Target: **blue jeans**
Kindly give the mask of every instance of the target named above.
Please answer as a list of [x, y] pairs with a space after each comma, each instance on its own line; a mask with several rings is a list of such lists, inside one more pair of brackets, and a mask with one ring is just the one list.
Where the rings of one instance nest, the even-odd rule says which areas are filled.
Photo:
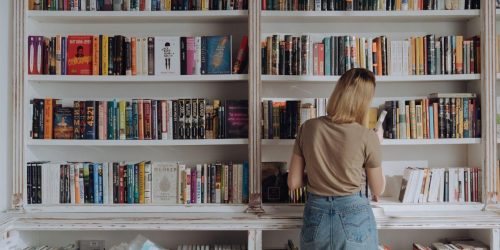
[[378, 248], [378, 237], [375, 219], [370, 205], [368, 199], [357, 194], [346, 196], [336, 196], [330, 197], [320, 196], [308, 193], [308, 197], [304, 212], [303, 224], [300, 236], [301, 238], [301, 250], [377, 250]]

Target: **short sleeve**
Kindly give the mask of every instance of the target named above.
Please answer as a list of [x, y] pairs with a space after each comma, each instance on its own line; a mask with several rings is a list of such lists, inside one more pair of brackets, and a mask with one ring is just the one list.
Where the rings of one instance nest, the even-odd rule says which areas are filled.
[[379, 140], [377, 136], [374, 131], [369, 131], [365, 142], [365, 158], [364, 167], [367, 168], [374, 168], [381, 167], [381, 153], [380, 144]]
[[296, 137], [294, 145], [293, 153], [302, 157], [303, 157], [302, 144], [302, 137], [303, 125], [301, 126], [300, 127]]

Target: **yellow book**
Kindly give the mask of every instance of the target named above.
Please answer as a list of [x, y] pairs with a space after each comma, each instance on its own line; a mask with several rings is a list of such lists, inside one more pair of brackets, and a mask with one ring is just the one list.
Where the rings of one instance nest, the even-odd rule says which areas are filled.
[[418, 56], [419, 60], [419, 75], [423, 75], [425, 74], [424, 69], [425, 71], [424, 62], [424, 50], [425, 50], [424, 46], [423, 37], [419, 37], [418, 40], [419, 44], [418, 49], [419, 47], [419, 52]]
[[370, 107], [368, 111], [368, 128], [373, 129], [375, 129], [378, 117], [378, 109], [375, 107]]
[[93, 49], [92, 66], [93, 64], [92, 73], [94, 75], [99, 75], [99, 69], [100, 65], [99, 58], [99, 36], [93, 36]]
[[120, 140], [126, 140], [126, 119], [125, 115], [126, 105], [126, 101], [123, 100], [119, 102], [119, 136]]
[[108, 75], [108, 69], [109, 71], [108, 58], [108, 36], [106, 35], [102, 35], [102, 42], [101, 40], [102, 45], [101, 49], [102, 53], [102, 66], [101, 72], [102, 70], [102, 75]]
[[171, 0], [165, 0], [165, 7], [166, 11], [171, 11]]
[[416, 139], [417, 137], [417, 129], [416, 112], [416, 107], [415, 102], [416, 101], [412, 100], [410, 102], [410, 114], [411, 132], [411, 139]]
[[456, 68], [456, 70], [455, 68], [457, 74], [463, 74], [463, 64], [464, 66], [463, 59], [463, 36], [456, 36], [456, 52], [455, 50], [456, 59], [455, 57], [456, 62], [455, 64]]
[[57, 35], [56, 38], [56, 75], [61, 75], [62, 73], [62, 37], [59, 35]]
[[145, 164], [144, 162], [140, 162], [139, 165], [139, 176], [138, 174], [139, 180], [138, 179], [139, 188], [139, 202], [140, 204], [144, 204], [145, 202]]

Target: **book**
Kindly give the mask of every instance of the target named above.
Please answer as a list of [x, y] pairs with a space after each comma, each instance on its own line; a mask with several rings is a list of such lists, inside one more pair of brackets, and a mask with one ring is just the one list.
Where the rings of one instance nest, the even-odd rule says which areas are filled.
[[227, 100], [225, 103], [226, 120], [225, 130], [226, 133], [225, 138], [248, 138], [248, 101], [244, 100]]
[[180, 75], [180, 42], [179, 37], [155, 37], [155, 53], [156, 57], [155, 64], [155, 70], [156, 74], [161, 75]]
[[54, 116], [54, 139], [73, 139], [74, 132], [73, 125], [73, 113], [74, 111], [72, 107], [63, 107], [57, 106], [55, 107]]
[[208, 36], [202, 37], [201, 54], [201, 74], [231, 74], [232, 50], [231, 52], [232, 36]]
[[173, 204], [177, 203], [177, 173], [178, 169], [177, 164], [165, 163], [152, 163], [152, 203], [157, 204]]
[[93, 40], [93, 36], [67, 36], [68, 46], [68, 53], [67, 57], [68, 73], [70, 75], [92, 75], [92, 68], [93, 70], [92, 59], [93, 54], [92, 51], [93, 46], [92, 44]]

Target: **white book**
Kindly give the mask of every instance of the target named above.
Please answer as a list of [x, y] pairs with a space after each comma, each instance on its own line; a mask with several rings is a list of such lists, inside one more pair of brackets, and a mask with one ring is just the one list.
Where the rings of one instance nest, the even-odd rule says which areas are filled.
[[439, 190], [440, 184], [443, 177], [440, 170], [438, 169], [432, 169], [431, 172], [431, 182], [430, 191], [429, 195], [428, 202], [438, 202]]
[[367, 56], [367, 69], [371, 71], [373, 70], [373, 57], [372, 53], [373, 53], [372, 49], [373, 43], [372, 38], [368, 38], [367, 41], [367, 51], [368, 49]]
[[178, 173], [177, 192], [177, 203], [180, 204], [185, 203], [183, 195], [185, 190], [182, 189], [183, 186], [182, 183], [184, 181], [183, 177], [186, 169], [186, 166], [183, 164], [178, 164]]
[[51, 168], [54, 172], [53, 177], [54, 182], [53, 191], [54, 196], [51, 204], [60, 204], [60, 184], [61, 186], [60, 177], [60, 164], [50, 164], [52, 165]]
[[184, 191], [185, 197], [184, 203], [186, 204], [190, 204], [191, 202], [191, 195], [192, 197], [191, 190], [191, 177], [192, 179], [191, 170], [192, 172], [191, 168], [186, 167], [185, 174], [185, 178], [183, 178], [183, 181], [185, 181], [185, 187]]
[[417, 170], [413, 168], [409, 168], [410, 173], [404, 196], [403, 203], [409, 203], [413, 202], [413, 198], [414, 196], [416, 183], [418, 182], [418, 170]]
[[86, 11], [86, 1], [80, 1], [80, 10], [82, 11]]
[[141, 39], [142, 53], [142, 75], [148, 75], [148, 49], [147, 45], [148, 43], [148, 39], [149, 38], [145, 37]]
[[201, 179], [202, 165], [197, 163], [196, 168], [196, 203], [199, 204], [201, 203]]
[[175, 163], [155, 162], [152, 165], [152, 203], [157, 204], [175, 204], [177, 201], [177, 166]]
[[49, 183], [48, 180], [48, 169], [46, 164], [42, 164], [41, 167], [41, 189], [42, 187], [41, 193], [42, 197], [41, 203], [44, 204], [48, 204], [47, 202], [49, 198], [48, 197], [49, 192], [48, 191], [47, 187]]
[[424, 175], [423, 171], [422, 169], [418, 169], [417, 172], [417, 180], [415, 183], [415, 188], [413, 194], [413, 198], [412, 202], [414, 203], [418, 203], [420, 199], [421, 191], [423, 183]]
[[321, 0], [315, 0], [315, 11], [321, 11]]
[[83, 163], [79, 163], [78, 165], [79, 177], [79, 189], [80, 195], [79, 193], [80, 199], [80, 203], [78, 204], [83, 204], [85, 203], [84, 188], [84, 184], [83, 167]]
[[102, 188], [103, 196], [102, 203], [104, 204], [108, 204], [109, 196], [109, 188], [108, 190], [109, 185], [108, 181], [110, 180], [108, 179], [109, 173], [109, 164], [110, 163], [106, 162], [102, 164]]
[[151, 194], [152, 188], [152, 166], [151, 162], [146, 162], [145, 164], [144, 171], [145, 175], [144, 176], [144, 184], [145, 182], [144, 191], [145, 195], [144, 196], [144, 200], [145, 204], [151, 204], [152, 202], [152, 198]]
[[159, 37], [155, 37], [155, 75], [180, 75], [180, 38], [171, 36], [161, 36]]
[[410, 75], [409, 60], [409, 55], [410, 41], [406, 40], [404, 41], [403, 42], [403, 54], [402, 59], [403, 69], [404, 75]]
[[151, 0], [145, 0], [145, 11], [151, 11]]
[[201, 75], [201, 38], [202, 37], [198, 36], [196, 37], [195, 38], [195, 71], [195, 75]]
[[[392, 53], [394, 54], [391, 54], [390, 60], [391, 64], [393, 64], [397, 63], [397, 59], [395, 57], [394, 59], [396, 53]], [[395, 51], [397, 49], [393, 48], [395, 47], [397, 42], [395, 41], [391, 41], [390, 43], [390, 47], [394, 49], [391, 50]], [[393, 75], [399, 75], [397, 71], [396, 73], [396, 70], [394, 70], [394, 71], [390, 73]], [[394, 66], [391, 68], [395, 69], [395, 68]]]
[[95, 0], [90, 0], [90, 11], [96, 11], [97, 9], [97, 1]]
[[71, 204], [75, 204], [75, 197], [74, 174], [75, 174], [74, 169], [74, 164], [68, 164], [70, 174], [69, 178], [70, 188], [70, 202]]

